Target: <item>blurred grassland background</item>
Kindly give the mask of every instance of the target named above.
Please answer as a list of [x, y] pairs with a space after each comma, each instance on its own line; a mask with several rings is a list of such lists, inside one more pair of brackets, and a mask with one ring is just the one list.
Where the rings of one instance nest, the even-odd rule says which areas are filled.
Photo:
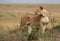
[[[0, 41], [22, 41], [23, 40], [24, 41], [23, 39], [20, 38], [22, 38], [25, 37], [24, 39], [25, 39], [25, 41], [27, 41], [27, 36], [26, 35], [25, 36], [23, 35], [21, 36], [21, 33], [18, 30], [20, 26], [20, 19], [23, 14], [30, 14], [30, 13], [34, 14], [35, 11], [36, 11], [37, 8], [39, 8], [39, 6], [43, 6], [45, 9], [47, 9], [51, 15], [51, 19], [53, 17], [54, 20], [56, 21], [56, 23], [54, 23], [56, 25], [57, 28], [53, 29], [52, 31], [49, 31], [47, 32], [48, 34], [41, 35], [40, 40], [39, 41], [60, 41], [60, 35], [59, 35], [60, 33], [59, 32], [60, 31], [60, 28], [59, 27], [60, 27], [60, 4], [46, 4], [44, 5], [44, 4], [0, 4]], [[50, 27], [53, 28], [50, 23], [50, 25], [48, 25], [49, 27], [48, 28]], [[38, 36], [38, 33], [39, 31], [38, 32], [35, 32], [35, 34], [37, 33], [37, 36]], [[55, 40], [55, 38], [54, 38], [56, 36], [56, 37], [58, 37], [58, 38], [56, 38], [56, 40]], [[54, 32], [53, 30], [55, 30]], [[32, 35], [34, 35], [33, 33]], [[55, 34], [55, 36], [53, 36]], [[43, 38], [41, 38], [42, 36]], [[26, 34], [27, 32], [25, 33]], [[9, 36], [7, 37], [7, 36]], [[49, 40], [49, 39], [51, 39]], [[53, 32], [52, 31], [53, 31]], [[33, 32], [34, 33], [34, 32]], [[36, 35], [35, 35], [36, 36]], [[58, 36], [59, 36], [59, 37]], [[25, 38], [26, 38], [26, 39]], [[53, 39], [52, 38], [53, 38]], [[45, 40], [44, 40], [45, 39]]]

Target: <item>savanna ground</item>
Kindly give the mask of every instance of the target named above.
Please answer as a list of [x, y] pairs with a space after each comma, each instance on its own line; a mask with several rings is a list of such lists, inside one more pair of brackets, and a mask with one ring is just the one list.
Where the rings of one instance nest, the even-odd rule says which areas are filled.
[[[0, 4], [0, 41], [30, 41], [31, 40], [32, 41], [60, 41], [60, 4], [44, 4], [46, 5], [42, 4]], [[50, 13], [51, 15], [52, 20], [53, 18], [53, 23], [56, 25], [54, 26], [50, 24], [48, 26], [49, 29], [46, 29], [46, 32], [43, 34], [42, 34], [38, 31], [40, 30], [38, 26], [37, 26], [34, 28], [32, 29], [34, 29], [30, 35], [27, 33], [27, 28], [26, 28], [21, 32], [19, 31], [20, 23], [20, 19], [23, 14], [30, 14], [30, 13], [34, 14], [34, 12], [35, 12], [38, 7], [39, 9], [39, 6], [42, 6], [47, 9]], [[51, 30], [49, 30], [50, 28]], [[51, 28], [52, 28], [53, 29], [51, 29]], [[28, 39], [29, 39], [29, 40], [28, 40]]]

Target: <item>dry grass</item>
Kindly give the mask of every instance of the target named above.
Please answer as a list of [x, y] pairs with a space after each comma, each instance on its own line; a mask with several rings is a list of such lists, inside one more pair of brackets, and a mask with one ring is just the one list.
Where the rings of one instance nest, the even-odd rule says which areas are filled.
[[[0, 4], [0, 41], [22, 41], [21, 39], [22, 39], [22, 38], [25, 39], [25, 41], [27, 41], [28, 33], [26, 37], [26, 33], [25, 32], [22, 32], [25, 33], [25, 34], [22, 35], [18, 30], [20, 26], [20, 18], [23, 14], [27, 14], [27, 13], [33, 13], [33, 15], [37, 8], [39, 8], [39, 6], [41, 6], [41, 4]], [[54, 6], [53, 4], [49, 4], [49, 5], [47, 4], [47, 5], [42, 4], [43, 7], [46, 8], [49, 11], [52, 17], [51, 18], [54, 17], [53, 19], [55, 19], [53, 21], [56, 20], [56, 22], [55, 25], [60, 25], [60, 4], [55, 4]], [[37, 41], [39, 40], [39, 41], [60, 41], [60, 40], [59, 40], [60, 38], [58, 39], [58, 38], [56, 38], [56, 40], [55, 39], [54, 37], [55, 37], [55, 35], [56, 35], [56, 37], [58, 37], [60, 33], [59, 32], [60, 29], [58, 30], [57, 28], [55, 31], [52, 32], [49, 31], [43, 35], [40, 35], [39, 39]], [[39, 32], [39, 31], [38, 32], [35, 32], [34, 31], [32, 32], [33, 34], [31, 34], [31, 38], [33, 36], [34, 37], [34, 36], [37, 37]], [[51, 24], [49, 24], [48, 26], [51, 26]], [[36, 34], [37, 33], [37, 35], [34, 35], [34, 33]], [[56, 30], [58, 31], [56, 32]], [[60, 26], [57, 26], [60, 27]], [[52, 27], [49, 27], [52, 28]], [[47, 33], [49, 33], [47, 34]], [[54, 35], [54, 34], [56, 34]], [[57, 35], [57, 34], [59, 34]], [[9, 36], [7, 37], [7, 36]], [[54, 36], [53, 35], [54, 35]], [[24, 38], [23, 38], [24, 37]], [[53, 38], [53, 39], [52, 38]], [[40, 39], [40, 40], [39, 39]]]

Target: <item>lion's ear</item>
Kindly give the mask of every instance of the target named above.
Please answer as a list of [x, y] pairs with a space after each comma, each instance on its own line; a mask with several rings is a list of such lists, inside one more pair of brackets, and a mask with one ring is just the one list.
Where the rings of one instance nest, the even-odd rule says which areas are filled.
[[40, 9], [43, 10], [43, 8], [44, 7], [40, 6]]

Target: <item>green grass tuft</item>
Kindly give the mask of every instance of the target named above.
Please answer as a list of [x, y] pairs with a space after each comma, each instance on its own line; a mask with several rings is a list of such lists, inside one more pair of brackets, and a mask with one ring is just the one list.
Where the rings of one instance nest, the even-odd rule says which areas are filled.
[[60, 41], [60, 26], [57, 26], [50, 30], [46, 29], [46, 32], [43, 34], [41, 33], [39, 27], [37, 25], [34, 29], [33, 27], [33, 30], [31, 34], [29, 35], [27, 31], [27, 29], [26, 27], [23, 31], [19, 31], [19, 30], [20, 29], [16, 28], [12, 30], [7, 31], [9, 32], [1, 32], [0, 35], [0, 41], [28, 41], [32, 40], [37, 41]]

